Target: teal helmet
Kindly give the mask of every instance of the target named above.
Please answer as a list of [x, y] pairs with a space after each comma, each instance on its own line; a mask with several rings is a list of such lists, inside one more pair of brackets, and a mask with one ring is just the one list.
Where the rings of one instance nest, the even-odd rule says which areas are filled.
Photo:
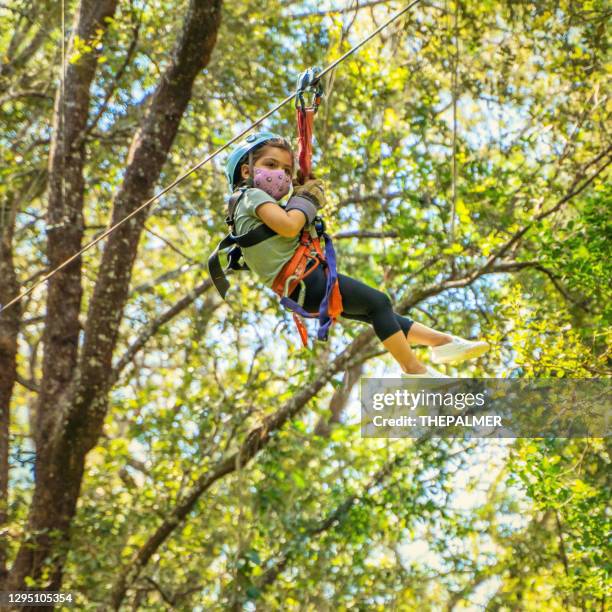
[[282, 137], [271, 132], [256, 132], [249, 135], [232, 150], [227, 159], [225, 165], [225, 175], [229, 185], [230, 191], [234, 185], [235, 174], [241, 160], [252, 151], [269, 140], [278, 139], [283, 139]]

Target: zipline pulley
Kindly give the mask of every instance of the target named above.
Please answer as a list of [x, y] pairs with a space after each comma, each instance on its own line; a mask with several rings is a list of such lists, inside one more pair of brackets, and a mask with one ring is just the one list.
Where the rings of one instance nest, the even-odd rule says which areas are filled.
[[[308, 108], [313, 109], [313, 113], [317, 111], [322, 99], [324, 92], [323, 86], [320, 80], [320, 75], [322, 71], [319, 67], [311, 67], [300, 74], [297, 80], [296, 89], [295, 107], [303, 112]], [[307, 93], [312, 93], [312, 99], [310, 105], [307, 106], [303, 96]]]

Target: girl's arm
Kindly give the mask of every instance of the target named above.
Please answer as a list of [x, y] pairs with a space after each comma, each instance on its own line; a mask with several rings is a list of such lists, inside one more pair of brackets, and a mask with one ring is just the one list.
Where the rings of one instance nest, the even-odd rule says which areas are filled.
[[326, 203], [324, 188], [321, 180], [317, 179], [307, 180], [303, 185], [299, 185], [294, 188], [294, 193], [284, 209], [272, 203], [264, 203], [258, 207], [256, 213], [264, 223], [281, 236], [291, 238], [297, 236], [306, 223], [311, 225], [317, 213]]
[[304, 226], [307, 220], [304, 213], [297, 209], [286, 211], [277, 204], [271, 203], [265, 203], [259, 206], [256, 211], [257, 216], [269, 227], [281, 236], [290, 238], [298, 235]]

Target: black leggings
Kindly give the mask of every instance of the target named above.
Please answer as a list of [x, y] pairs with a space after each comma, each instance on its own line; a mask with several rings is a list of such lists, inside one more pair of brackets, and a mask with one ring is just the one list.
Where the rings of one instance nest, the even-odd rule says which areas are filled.
[[[400, 330], [406, 335], [413, 323], [411, 319], [395, 313], [390, 299], [388, 295], [361, 282], [342, 274], [338, 274], [339, 285], [343, 306], [342, 317], [349, 319], [361, 321], [372, 325], [376, 334], [382, 342]], [[304, 307], [309, 312], [317, 312], [325, 292], [326, 278], [323, 266], [318, 266], [304, 281], [306, 289]], [[290, 298], [297, 301], [299, 293], [299, 287], [293, 291]]]

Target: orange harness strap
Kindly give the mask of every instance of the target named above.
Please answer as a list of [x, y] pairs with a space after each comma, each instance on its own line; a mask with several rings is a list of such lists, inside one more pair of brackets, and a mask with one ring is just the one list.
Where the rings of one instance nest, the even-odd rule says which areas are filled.
[[[301, 235], [299, 244], [293, 256], [283, 267], [276, 277], [273, 283], [272, 288], [275, 293], [281, 297], [291, 294], [303, 279], [307, 277], [321, 263], [320, 259], [311, 253], [313, 245], [317, 254], [321, 254], [320, 247], [318, 248], [308, 231], [304, 230]], [[316, 260], [313, 266], [306, 273], [306, 268], [308, 264], [312, 259]], [[288, 279], [291, 279], [288, 284]]]
[[[308, 230], [304, 230], [301, 235], [300, 242], [293, 256], [283, 267], [275, 279], [272, 286], [273, 291], [282, 298], [288, 298], [304, 279], [305, 279], [321, 264], [325, 265], [325, 272], [328, 276], [329, 271], [326, 259], [322, 251], [319, 238], [313, 238]], [[338, 280], [336, 279], [329, 296], [329, 301], [327, 313], [333, 324], [342, 311], [342, 301], [340, 293]], [[307, 316], [313, 318], [319, 316], [319, 312], [311, 313], [292, 311], [293, 318], [304, 346], [307, 346], [308, 332], [300, 316]], [[313, 265], [307, 270], [308, 263], [314, 259]]]

